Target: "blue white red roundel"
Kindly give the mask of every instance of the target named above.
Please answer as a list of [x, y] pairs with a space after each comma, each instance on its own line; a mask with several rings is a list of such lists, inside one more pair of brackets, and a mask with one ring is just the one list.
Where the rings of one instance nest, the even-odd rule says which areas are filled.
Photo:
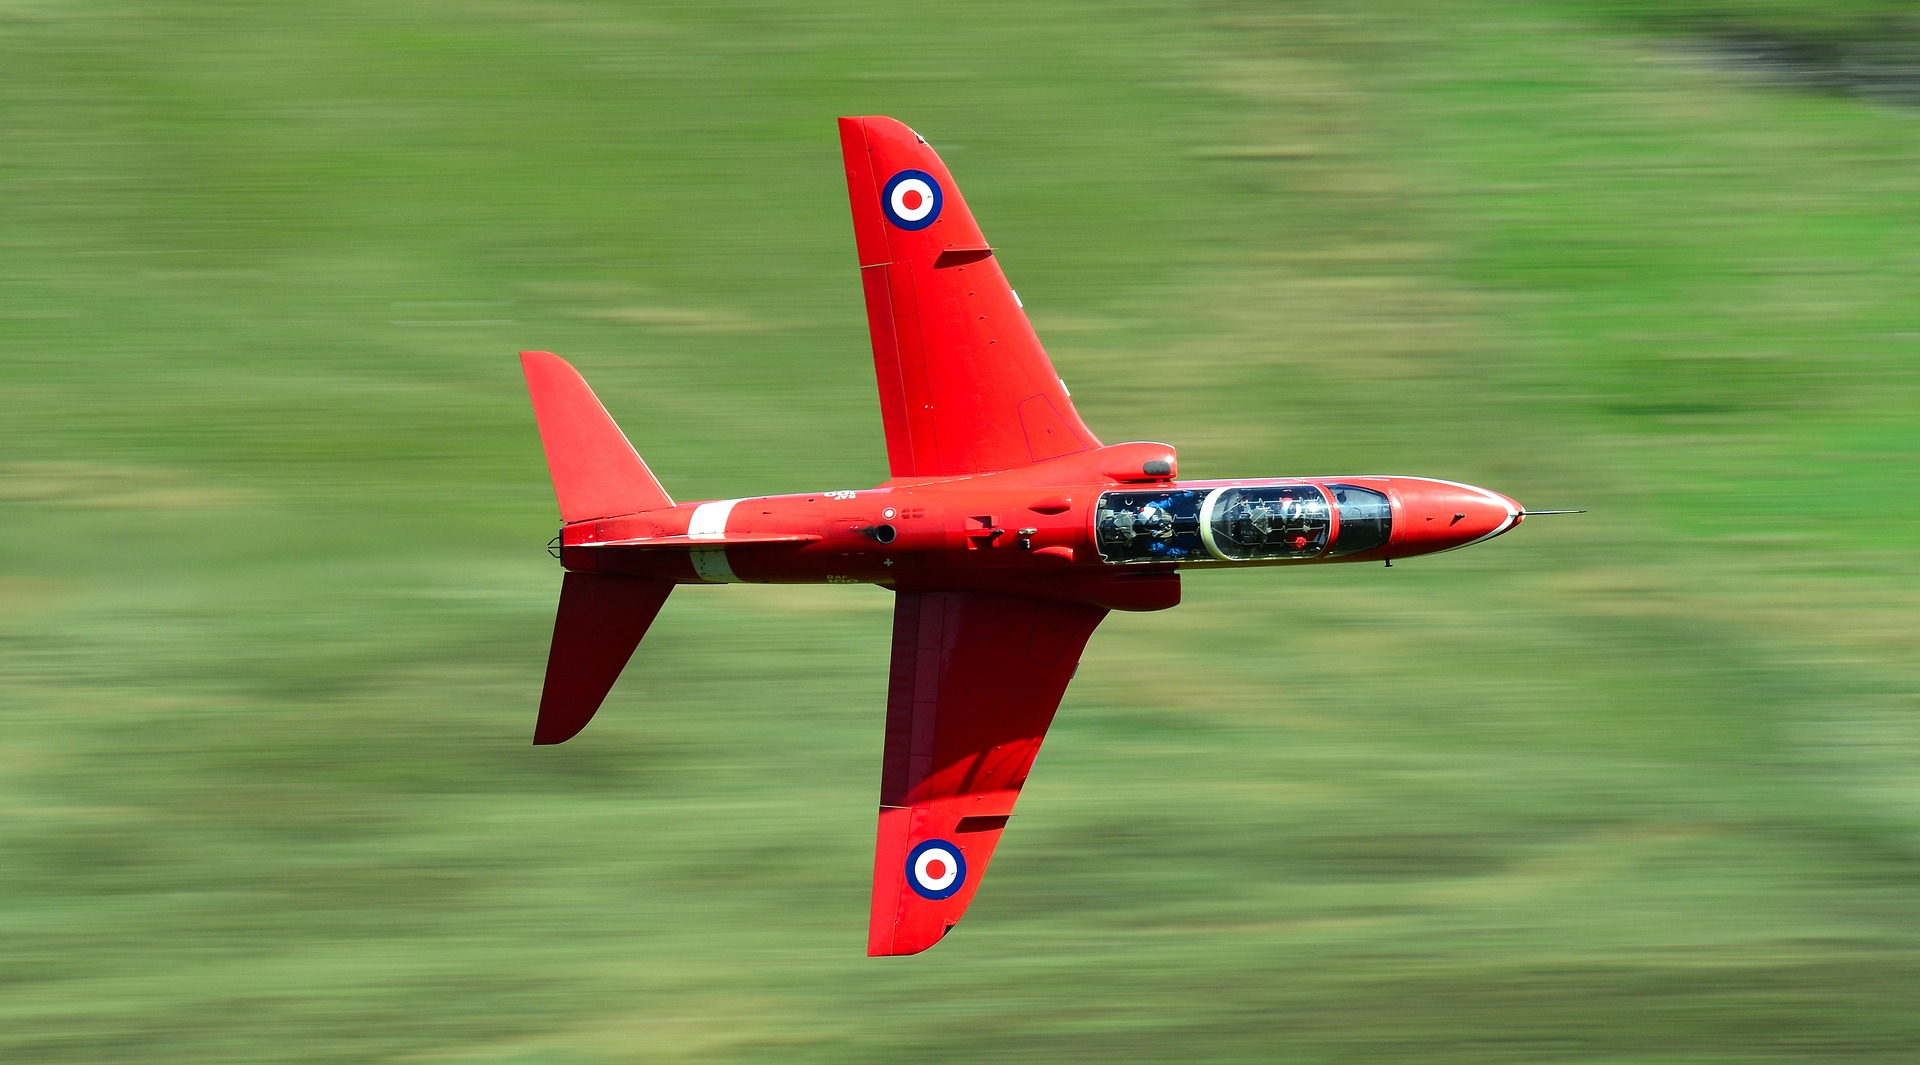
[[915, 846], [908, 855], [906, 866], [907, 881], [916, 893], [930, 900], [946, 899], [960, 890], [966, 879], [966, 865], [958, 847], [944, 840], [930, 839]]
[[882, 193], [882, 208], [889, 221], [896, 227], [910, 231], [924, 229], [938, 219], [943, 203], [943, 193], [938, 181], [925, 171], [907, 168], [895, 174], [887, 181]]

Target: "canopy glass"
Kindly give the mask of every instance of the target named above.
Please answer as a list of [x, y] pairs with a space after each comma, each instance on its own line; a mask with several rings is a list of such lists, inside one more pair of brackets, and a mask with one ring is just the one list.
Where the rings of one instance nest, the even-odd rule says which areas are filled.
[[1096, 506], [1096, 544], [1103, 561], [1116, 564], [1184, 562], [1296, 560], [1356, 554], [1385, 545], [1391, 531], [1392, 515], [1388, 497], [1377, 490], [1346, 484], [1317, 485], [1304, 483], [1198, 489], [1129, 490], [1103, 493]]

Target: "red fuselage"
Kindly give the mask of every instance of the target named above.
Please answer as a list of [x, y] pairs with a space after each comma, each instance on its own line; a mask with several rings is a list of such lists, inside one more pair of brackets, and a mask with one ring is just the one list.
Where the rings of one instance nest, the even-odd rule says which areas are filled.
[[924, 951], [954, 927], [973, 897], [1089, 638], [1110, 610], [1159, 611], [1180, 602], [1182, 569], [1393, 560], [1466, 546], [1505, 533], [1526, 515], [1511, 498], [1466, 484], [1414, 477], [1363, 476], [1180, 481], [1173, 447], [1145, 441], [1104, 446], [1078, 412], [952, 176], [922, 136], [892, 118], [842, 117], [841, 146], [891, 480], [879, 487], [676, 504], [575, 369], [549, 351], [521, 355], [560, 511], [563, 581], [533, 742], [565, 743], [590, 721], [677, 585], [732, 583], [868, 583], [895, 592], [867, 952], [896, 956]]
[[953, 928], [973, 897], [1085, 647], [1109, 610], [1163, 610], [1180, 602], [1182, 569], [1393, 560], [1466, 546], [1504, 533], [1526, 516], [1511, 498], [1476, 487], [1428, 478], [1371, 476], [1180, 481], [1173, 447], [1145, 441], [1105, 446], [1080, 416], [947, 167], [921, 135], [892, 118], [842, 117], [841, 146], [891, 480], [879, 487], [676, 504], [576, 370], [551, 352], [523, 352], [522, 361], [563, 524], [558, 553], [565, 569], [533, 742], [565, 743], [590, 721], [677, 585], [732, 583], [871, 583], [895, 592], [867, 953], [899, 956], [925, 950]]
[[945, 479], [894, 480], [873, 488], [701, 502], [569, 524], [563, 529], [561, 554], [565, 568], [652, 578], [679, 583], [873, 583], [902, 590], [955, 589], [1016, 592], [1122, 610], [1159, 610], [1178, 604], [1180, 569], [1392, 560], [1458, 548], [1502, 534], [1525, 517], [1519, 503], [1486, 489], [1421, 477], [1368, 476], [1176, 481], [1172, 449], [1162, 445], [1124, 444], [1006, 472]]

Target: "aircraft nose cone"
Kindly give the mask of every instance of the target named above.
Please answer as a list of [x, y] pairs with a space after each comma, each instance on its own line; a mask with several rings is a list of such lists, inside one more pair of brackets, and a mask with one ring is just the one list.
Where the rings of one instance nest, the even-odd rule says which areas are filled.
[[1507, 528], [1515, 526], [1523, 522], [1526, 516], [1525, 507], [1517, 501], [1500, 493], [1492, 493], [1497, 496], [1514, 515], [1513, 523]]
[[1425, 480], [1406, 485], [1400, 492], [1407, 526], [1406, 547], [1421, 553], [1449, 550], [1490, 539], [1509, 530], [1521, 520], [1523, 509], [1517, 502], [1501, 494], [1468, 485]]
[[1445, 522], [1445, 539], [1461, 544], [1471, 543], [1497, 535], [1507, 530], [1514, 522], [1517, 513], [1509, 509], [1503, 501], [1473, 495], [1456, 497], [1445, 504], [1453, 509], [1450, 514], [1437, 515]]

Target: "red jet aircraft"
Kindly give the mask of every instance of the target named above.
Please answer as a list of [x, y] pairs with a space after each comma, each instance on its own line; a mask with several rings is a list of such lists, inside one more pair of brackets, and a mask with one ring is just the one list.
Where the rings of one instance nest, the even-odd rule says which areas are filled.
[[970, 904], [1087, 640], [1109, 610], [1156, 611], [1180, 602], [1182, 569], [1384, 561], [1469, 546], [1505, 533], [1526, 516], [1510, 497], [1451, 481], [1388, 475], [1179, 481], [1174, 447], [1146, 441], [1104, 445], [1081, 420], [945, 164], [916, 132], [888, 117], [838, 120], [892, 478], [878, 487], [675, 504], [572, 366], [549, 352], [521, 356], [563, 520], [557, 551], [565, 571], [534, 743], [558, 744], [576, 735], [594, 714], [675, 586], [728, 583], [868, 583], [892, 589], [896, 599], [868, 946], [870, 956], [917, 954], [940, 940]]

